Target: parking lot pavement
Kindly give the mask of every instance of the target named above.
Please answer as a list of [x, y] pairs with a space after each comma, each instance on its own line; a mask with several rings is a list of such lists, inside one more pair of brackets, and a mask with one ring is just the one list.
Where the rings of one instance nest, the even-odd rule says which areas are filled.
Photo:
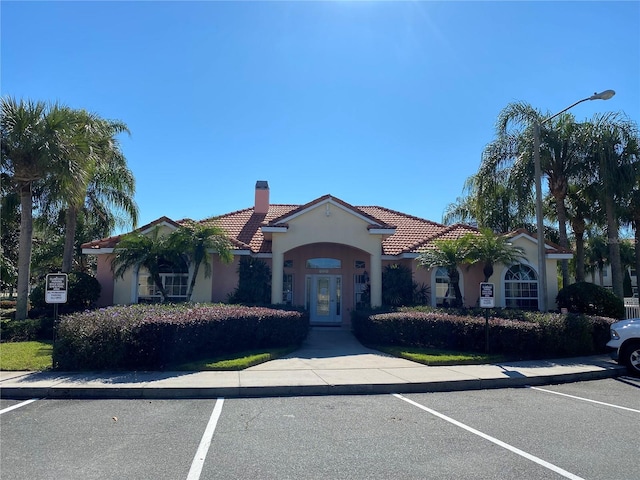
[[362, 479], [417, 478], [547, 479], [554, 478], [609, 480], [637, 478], [637, 446], [634, 427], [640, 419], [639, 380], [623, 376], [613, 379], [534, 387], [391, 395], [325, 396], [182, 400], [62, 400], [40, 399], [28, 403], [2, 399], [2, 408], [15, 407], [0, 416], [2, 431], [0, 455], [3, 479], [100, 479], [145, 478], [198, 480], [220, 478], [301, 479], [334, 478]]

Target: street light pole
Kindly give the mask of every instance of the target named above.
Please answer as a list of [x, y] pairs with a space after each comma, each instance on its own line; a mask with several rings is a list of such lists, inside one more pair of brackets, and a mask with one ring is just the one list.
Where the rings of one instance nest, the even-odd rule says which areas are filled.
[[600, 93], [595, 93], [591, 96], [578, 101], [557, 113], [540, 121], [536, 120], [533, 125], [534, 141], [534, 173], [535, 177], [536, 201], [535, 207], [537, 228], [538, 266], [538, 309], [541, 311], [547, 311], [548, 307], [547, 296], [548, 298], [547, 285], [546, 262], [546, 255], [542, 205], [542, 174], [540, 160], [540, 132], [541, 126], [577, 105], [583, 102], [598, 99], [607, 100], [611, 98], [615, 95], [615, 91], [611, 90], [606, 90]]

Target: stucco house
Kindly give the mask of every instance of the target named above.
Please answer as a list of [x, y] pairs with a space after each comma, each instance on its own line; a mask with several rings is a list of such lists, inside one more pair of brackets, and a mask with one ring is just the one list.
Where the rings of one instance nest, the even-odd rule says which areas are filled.
[[[198, 302], [224, 302], [238, 285], [238, 263], [244, 255], [264, 260], [271, 269], [271, 303], [276, 304], [286, 303], [307, 307], [313, 325], [349, 325], [350, 311], [362, 303], [365, 287], [370, 293], [369, 300], [372, 307], [382, 304], [382, 272], [387, 265], [404, 265], [412, 271], [415, 282], [429, 286], [431, 305], [440, 305], [447, 300], [450, 290], [446, 270], [438, 268], [428, 270], [418, 266], [416, 259], [423, 249], [430, 248], [437, 239], [456, 238], [468, 233], [477, 233], [477, 229], [463, 224], [444, 225], [378, 206], [354, 206], [330, 195], [325, 195], [302, 205], [270, 204], [269, 189], [267, 181], [258, 181], [255, 187], [254, 206], [200, 221], [205, 224], [215, 223], [226, 231], [233, 245], [234, 262], [225, 265], [212, 251], [212, 276], [206, 279], [201, 268], [191, 300]], [[491, 280], [495, 285], [496, 306], [519, 306], [537, 309], [537, 238], [525, 231], [517, 231], [509, 234], [511, 242], [525, 249], [527, 259], [518, 265], [496, 265]], [[122, 278], [114, 278], [111, 262], [121, 235], [82, 244], [83, 253], [97, 256], [97, 277], [102, 286], [101, 306], [136, 303], [154, 297], [154, 289], [144, 269], [132, 270]], [[548, 298], [552, 309], [558, 291], [556, 269], [558, 260], [571, 258], [571, 253], [549, 242], [546, 247]], [[483, 280], [482, 267], [460, 268], [460, 285], [466, 306], [476, 305], [479, 297], [479, 283]], [[187, 272], [177, 274], [163, 273], [165, 285], [173, 297], [186, 296]], [[163, 217], [137, 230], [144, 234], [157, 228], [166, 233], [179, 227], [182, 222]]]

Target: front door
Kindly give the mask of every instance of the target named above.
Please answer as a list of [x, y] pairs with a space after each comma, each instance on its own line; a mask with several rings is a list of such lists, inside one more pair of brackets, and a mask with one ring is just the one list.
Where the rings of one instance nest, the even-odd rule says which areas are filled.
[[341, 295], [342, 279], [342, 275], [310, 275], [307, 282], [310, 317], [311, 324], [340, 324], [342, 320]]

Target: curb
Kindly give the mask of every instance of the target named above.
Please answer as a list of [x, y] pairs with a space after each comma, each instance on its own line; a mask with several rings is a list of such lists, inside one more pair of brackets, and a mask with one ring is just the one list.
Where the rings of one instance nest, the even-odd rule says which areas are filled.
[[54, 386], [40, 387], [0, 387], [0, 399], [24, 399], [37, 398], [60, 399], [193, 399], [236, 398], [347, 395], [367, 395], [401, 393], [427, 393], [523, 387], [575, 382], [619, 377], [627, 371], [623, 366], [612, 365], [611, 368], [587, 371], [525, 377], [474, 379], [462, 380], [407, 383], [316, 385], [287, 385], [236, 387], [146, 387], [142, 386], [128, 387], [58, 387]]

